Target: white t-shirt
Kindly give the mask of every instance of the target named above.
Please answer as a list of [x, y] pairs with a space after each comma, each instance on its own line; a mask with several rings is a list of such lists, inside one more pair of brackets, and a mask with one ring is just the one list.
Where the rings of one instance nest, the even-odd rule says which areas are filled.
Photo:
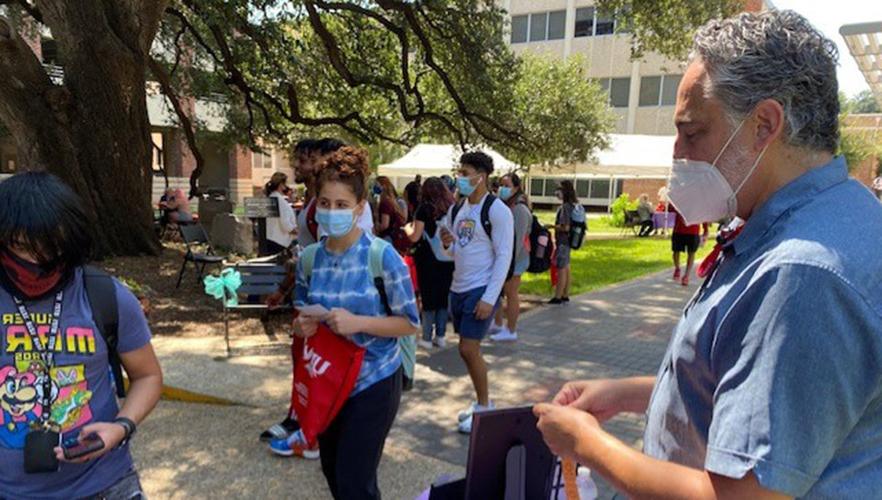
[[451, 222], [453, 205], [449, 211], [445, 222], [454, 235], [454, 241], [450, 249], [454, 259], [454, 271], [451, 292], [462, 293], [486, 286], [482, 301], [489, 304], [496, 304], [510, 267], [513, 253], [513, 218], [511, 210], [499, 199], [495, 199], [489, 210], [489, 218], [492, 228], [492, 240], [486, 233], [481, 223], [481, 210], [487, 194], [475, 205], [471, 205], [466, 197], [457, 214], [456, 220]]
[[277, 199], [278, 203], [280, 216], [267, 218], [266, 223], [266, 238], [282, 246], [287, 247], [291, 244], [294, 239], [294, 235], [290, 234], [297, 228], [297, 218], [293, 209], [284, 196], [280, 192], [276, 191], [271, 193], [270, 197]]

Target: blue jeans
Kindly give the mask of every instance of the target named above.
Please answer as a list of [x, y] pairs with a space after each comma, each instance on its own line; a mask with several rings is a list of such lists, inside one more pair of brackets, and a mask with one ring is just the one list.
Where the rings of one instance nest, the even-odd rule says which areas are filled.
[[447, 309], [437, 309], [439, 310], [427, 311], [422, 311], [422, 318], [423, 340], [430, 341], [433, 339], [433, 325], [434, 327], [434, 335], [438, 338], [444, 338], [446, 329], [448, 313]]

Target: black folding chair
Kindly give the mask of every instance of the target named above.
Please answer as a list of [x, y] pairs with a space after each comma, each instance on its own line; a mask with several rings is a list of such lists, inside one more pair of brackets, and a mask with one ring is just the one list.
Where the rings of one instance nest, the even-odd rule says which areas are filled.
[[[197, 273], [197, 282], [201, 283], [204, 273], [204, 269], [208, 264], [216, 265], [220, 268], [223, 265], [224, 257], [215, 255], [210, 243], [207, 233], [201, 224], [183, 224], [178, 226], [182, 238], [187, 248], [177, 282], [176, 287], [177, 289], [180, 285], [188, 262], [192, 261]], [[203, 253], [194, 251], [194, 248], [204, 245], [207, 250]]]
[[[237, 291], [239, 299], [251, 297], [262, 297], [276, 292], [288, 273], [284, 265], [266, 262], [247, 262], [229, 266], [240, 273], [241, 284]], [[227, 358], [231, 356], [231, 351], [229, 335], [229, 327], [228, 310], [269, 310], [268, 306], [264, 302], [257, 303], [241, 302], [235, 306], [227, 304], [224, 299], [223, 306], [224, 334]], [[276, 310], [289, 309], [293, 306], [289, 303], [284, 303], [272, 308]], [[224, 292], [229, 293], [225, 288]]]
[[639, 212], [635, 210], [624, 210], [624, 222], [621, 233], [623, 236], [630, 229], [636, 237], [640, 228], [640, 219]]

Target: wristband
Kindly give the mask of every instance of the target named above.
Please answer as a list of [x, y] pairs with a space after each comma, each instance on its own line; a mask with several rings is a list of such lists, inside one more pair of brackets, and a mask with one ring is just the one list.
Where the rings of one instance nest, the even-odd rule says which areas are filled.
[[120, 425], [124, 428], [125, 434], [123, 439], [117, 447], [122, 447], [126, 445], [129, 441], [131, 437], [135, 434], [137, 427], [134, 421], [125, 417], [117, 417], [113, 422], [113, 423]]

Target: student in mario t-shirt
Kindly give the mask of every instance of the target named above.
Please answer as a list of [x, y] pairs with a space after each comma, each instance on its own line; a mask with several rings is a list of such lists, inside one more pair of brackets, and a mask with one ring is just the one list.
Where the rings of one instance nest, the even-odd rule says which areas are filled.
[[[126, 287], [112, 280], [118, 311], [118, 352], [131, 384], [121, 409], [118, 405], [108, 359], [108, 347], [98, 330], [84, 285], [84, 265], [91, 255], [93, 223], [86, 214], [78, 197], [59, 179], [47, 173], [30, 172], [19, 174], [0, 183], [0, 471], [0, 498], [84, 498], [129, 499], [142, 497], [141, 486], [127, 445], [137, 425], [148, 415], [159, 399], [162, 382], [161, 371], [150, 342], [150, 333], [139, 302]], [[33, 426], [43, 420], [46, 412], [53, 428], [59, 430], [65, 447], [100, 438], [105, 447], [76, 459], [66, 460], [61, 446], [53, 452], [61, 464], [55, 472], [26, 473], [24, 462], [25, 441]], [[52, 327], [56, 309], [60, 310], [57, 327]], [[50, 461], [53, 450], [45, 449]]]

